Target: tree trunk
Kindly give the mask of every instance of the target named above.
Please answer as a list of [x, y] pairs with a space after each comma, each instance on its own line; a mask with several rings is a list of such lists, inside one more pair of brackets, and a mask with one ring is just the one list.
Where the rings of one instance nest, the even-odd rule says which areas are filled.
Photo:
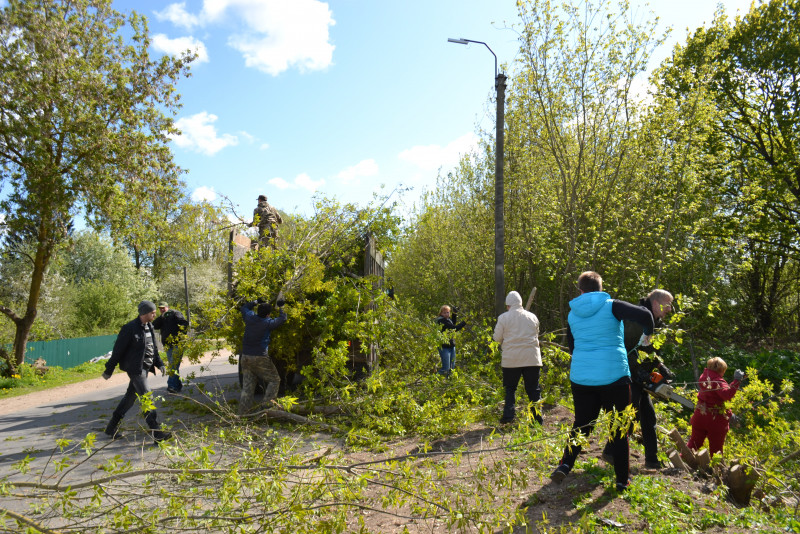
[[51, 235], [47, 228], [40, 225], [39, 245], [34, 260], [26, 312], [23, 317], [12, 318], [16, 326], [13, 352], [17, 367], [24, 362], [27, 341], [34, 321], [36, 317], [38, 304], [45, 272], [49, 263], [54, 245], [51, 239]]

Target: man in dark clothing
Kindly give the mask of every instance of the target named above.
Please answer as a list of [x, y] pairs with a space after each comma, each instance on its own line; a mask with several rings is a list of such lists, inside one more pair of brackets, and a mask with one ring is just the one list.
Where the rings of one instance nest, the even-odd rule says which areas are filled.
[[[139, 316], [122, 327], [113, 347], [111, 358], [106, 363], [103, 378], [109, 380], [117, 365], [127, 373], [130, 381], [127, 391], [114, 411], [104, 433], [113, 439], [121, 438], [118, 428], [122, 419], [138, 398], [151, 392], [147, 382], [148, 373], [158, 368], [164, 377], [166, 371], [155, 342], [155, 333], [151, 323], [155, 317], [156, 306], [151, 301], [142, 301], [138, 307]], [[160, 430], [156, 410], [151, 410], [145, 413], [145, 419], [156, 443], [170, 438], [172, 434]]]
[[[578, 279], [579, 296], [571, 301], [568, 319], [567, 340], [571, 356], [570, 378], [575, 417], [569, 440], [565, 448], [560, 464], [551, 475], [553, 482], [561, 482], [573, 468], [582, 447], [574, 442], [579, 432], [588, 438], [602, 409], [606, 412], [622, 412], [630, 403], [630, 376], [624, 343], [623, 320], [629, 320], [640, 324], [645, 335], [644, 340], [647, 344], [654, 329], [652, 313], [642, 307], [614, 299], [602, 290], [602, 279], [597, 272], [588, 271], [581, 274]], [[627, 429], [612, 432], [611, 442], [617, 490], [624, 491], [629, 485], [629, 448]]]
[[284, 300], [277, 300], [280, 311], [279, 317], [274, 319], [269, 317], [272, 307], [268, 302], [251, 301], [245, 304], [240, 308], [245, 324], [241, 357], [241, 366], [243, 378], [242, 389], [238, 411], [239, 415], [243, 415], [250, 409], [258, 380], [261, 379], [267, 383], [263, 399], [268, 402], [276, 397], [280, 384], [280, 376], [274, 363], [268, 355], [268, 348], [272, 331], [287, 321], [287, 316], [283, 308]]
[[[673, 374], [660, 360], [654, 347], [650, 344], [641, 344], [644, 329], [638, 324], [631, 321], [624, 321], [624, 340], [631, 377], [631, 403], [636, 410], [640, 422], [645, 455], [645, 469], [659, 469], [663, 466], [657, 456], [658, 446], [656, 428], [656, 416], [651, 397], [644, 389], [644, 384], [648, 381], [650, 373], [656, 369], [667, 380], [675, 378]], [[640, 300], [639, 305], [652, 313], [656, 329], [664, 326], [663, 320], [672, 310], [673, 295], [666, 290], [655, 289], [644, 299]], [[607, 444], [602, 454], [602, 458], [613, 465], [610, 444]], [[650, 356], [642, 358], [639, 353], [640, 351]]]
[[171, 310], [166, 302], [161, 302], [158, 307], [160, 314], [152, 323], [153, 328], [160, 331], [163, 344], [167, 354], [170, 373], [167, 382], [167, 391], [170, 393], [179, 393], [182, 388], [182, 382], [179, 375], [179, 370], [182, 358], [180, 351], [175, 351], [176, 347], [179, 342], [182, 335], [190, 325], [188, 321], [178, 310]]

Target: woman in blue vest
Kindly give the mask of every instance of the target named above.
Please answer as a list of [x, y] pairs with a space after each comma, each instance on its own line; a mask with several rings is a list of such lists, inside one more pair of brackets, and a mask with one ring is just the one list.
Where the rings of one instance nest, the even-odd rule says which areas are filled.
[[[648, 344], [654, 329], [654, 321], [651, 312], [642, 307], [614, 299], [602, 290], [602, 279], [597, 272], [588, 271], [581, 274], [578, 279], [579, 296], [571, 301], [568, 319], [567, 341], [572, 355], [570, 377], [575, 417], [570, 436], [570, 441], [574, 440], [579, 432], [586, 436], [591, 433], [601, 410], [622, 412], [631, 402], [630, 375], [624, 341], [623, 320], [633, 321], [643, 327], [642, 345]], [[613, 434], [609, 445], [613, 456], [617, 490], [622, 491], [629, 485], [629, 447], [626, 428]], [[551, 475], [552, 481], [561, 482], [571, 470], [582, 448], [578, 445], [568, 443], [559, 466]]]

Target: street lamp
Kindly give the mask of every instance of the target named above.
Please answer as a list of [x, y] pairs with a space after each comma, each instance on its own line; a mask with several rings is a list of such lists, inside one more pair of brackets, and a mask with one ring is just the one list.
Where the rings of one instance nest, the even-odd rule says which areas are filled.
[[483, 44], [494, 56], [495, 65], [496, 113], [496, 154], [495, 177], [495, 314], [499, 315], [505, 311], [504, 258], [504, 179], [503, 175], [504, 155], [504, 109], [505, 89], [507, 77], [502, 73], [498, 73], [497, 64], [497, 56], [488, 45], [484, 42], [461, 38], [462, 39], [448, 38], [448, 42], [466, 45], [470, 43]]

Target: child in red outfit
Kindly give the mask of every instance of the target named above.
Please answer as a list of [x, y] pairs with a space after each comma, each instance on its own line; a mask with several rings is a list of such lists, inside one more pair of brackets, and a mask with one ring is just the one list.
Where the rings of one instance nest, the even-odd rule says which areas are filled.
[[709, 453], [712, 455], [723, 450], [723, 445], [729, 429], [729, 420], [732, 414], [731, 410], [725, 408], [724, 403], [734, 397], [740, 386], [741, 381], [744, 377], [744, 373], [737, 369], [734, 375], [734, 380], [729, 384], [724, 380], [723, 376], [727, 368], [726, 362], [717, 356], [708, 360], [706, 368], [700, 378], [700, 390], [698, 394], [698, 401], [693, 415], [690, 422], [692, 426], [691, 438], [688, 443], [688, 447], [696, 451], [702, 446], [707, 437], [709, 442]]

